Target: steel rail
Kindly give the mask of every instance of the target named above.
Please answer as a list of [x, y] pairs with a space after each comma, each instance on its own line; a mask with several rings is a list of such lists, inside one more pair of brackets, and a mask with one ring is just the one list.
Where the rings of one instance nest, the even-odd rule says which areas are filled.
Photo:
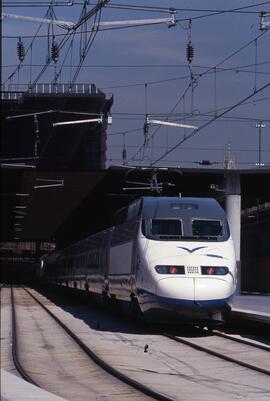
[[220, 337], [222, 337], [233, 341], [247, 345], [270, 352], [270, 346], [265, 345], [252, 342], [241, 338], [237, 338], [230, 335], [226, 333], [221, 332], [217, 330], [212, 330], [212, 333], [217, 336]]
[[179, 337], [172, 335], [168, 333], [163, 333], [162, 335], [180, 343], [184, 344], [193, 348], [197, 350], [205, 352], [209, 354], [225, 360], [239, 365], [247, 368], [267, 375], [270, 376], [270, 371], [266, 369], [241, 361], [237, 359], [221, 353], [200, 345], [199, 344], [195, 344], [189, 341]]
[[12, 318], [12, 356], [14, 364], [17, 370], [23, 378], [24, 379], [28, 382], [38, 387], [41, 387], [26, 371], [22, 365], [20, 361], [19, 355], [19, 351], [17, 337], [18, 339], [17, 332], [17, 323], [15, 307], [15, 303], [13, 289], [11, 285], [11, 296]]
[[34, 295], [30, 291], [23, 287], [26, 292], [56, 321], [72, 338], [91, 359], [100, 367], [108, 373], [130, 386], [144, 394], [158, 401], [176, 401], [173, 399], [157, 392], [133, 379], [114, 368], [102, 359], [88, 347], [85, 343], [54, 314]]

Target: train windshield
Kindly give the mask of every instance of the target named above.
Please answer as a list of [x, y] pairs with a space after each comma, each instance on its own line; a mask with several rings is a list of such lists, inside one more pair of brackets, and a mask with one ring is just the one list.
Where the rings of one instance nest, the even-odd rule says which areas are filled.
[[229, 235], [229, 229], [227, 225], [224, 226], [224, 222], [220, 220], [197, 218], [177, 219], [167, 218], [157, 218], [153, 219], [143, 219], [142, 224], [142, 232], [147, 238], [155, 240], [174, 241], [180, 240], [199, 241], [224, 241], [228, 239]]
[[171, 237], [172, 236], [176, 236], [178, 237], [182, 235], [182, 225], [180, 220], [178, 219], [152, 219], [151, 224], [151, 234], [155, 236], [167, 236]]
[[197, 219], [192, 221], [192, 232], [193, 236], [206, 237], [214, 237], [221, 236], [223, 235], [223, 231], [222, 224], [220, 220], [197, 220]]

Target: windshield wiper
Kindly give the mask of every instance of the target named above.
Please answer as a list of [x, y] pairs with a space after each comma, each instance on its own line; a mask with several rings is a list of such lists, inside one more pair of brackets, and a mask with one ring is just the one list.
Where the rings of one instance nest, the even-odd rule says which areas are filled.
[[157, 237], [159, 237], [161, 239], [180, 239], [182, 238], [181, 235], [177, 235], [165, 234], [160, 234], [162, 235], [157, 235]]
[[216, 240], [216, 242], [218, 238], [217, 236], [205, 235], [195, 235], [191, 238], [195, 239], [194, 238], [197, 240]]
[[203, 240], [205, 241], [210, 240], [217, 241], [219, 237], [215, 236], [201, 236], [197, 235], [189, 236], [178, 235], [164, 234], [155, 234], [151, 236], [153, 239], [168, 240], [170, 239], [175, 240], [181, 240], [188, 241], [186, 240], [193, 241]]

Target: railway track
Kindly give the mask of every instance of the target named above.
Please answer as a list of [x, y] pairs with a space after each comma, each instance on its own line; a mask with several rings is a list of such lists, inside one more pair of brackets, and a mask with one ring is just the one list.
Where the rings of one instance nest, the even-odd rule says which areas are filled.
[[[174, 399], [157, 392], [125, 375], [121, 372], [110, 365], [102, 359], [95, 353], [71, 330], [55, 315], [35, 296], [28, 290], [24, 288], [23, 290], [25, 294], [33, 300], [48, 316], [56, 322], [64, 331], [80, 348], [89, 359], [101, 368], [119, 381], [119, 383], [113, 383], [113, 386], [119, 385], [125, 386], [123, 390], [119, 389], [120, 393], [126, 394], [126, 385], [133, 391], [127, 396], [134, 400], [147, 401], [151, 400], [170, 401], [175, 401]], [[37, 386], [44, 388], [39, 379], [33, 378], [34, 374], [29, 373], [29, 368], [25, 368], [22, 358], [18, 337], [18, 327], [21, 326], [18, 322], [16, 310], [16, 301], [13, 289], [11, 289], [12, 313], [12, 352], [15, 365], [18, 370], [24, 379]], [[109, 399], [115, 399], [113, 396], [109, 395]], [[77, 399], [83, 400], [79, 395]], [[50, 388], [45, 388], [50, 391]]]
[[256, 339], [252, 340], [247, 340], [243, 338], [239, 338], [239, 337], [235, 335], [222, 332], [218, 330], [212, 330], [212, 333], [217, 336], [230, 339], [236, 342], [244, 344], [253, 346], [259, 349], [261, 349], [270, 352], [270, 345], [266, 345], [262, 344], [258, 341]]
[[[156, 399], [180, 401], [187, 401], [217, 399], [221, 401], [237, 401], [241, 395], [248, 401], [268, 401], [270, 392], [270, 384], [269, 375], [227, 362], [192, 348], [186, 344], [181, 346], [165, 337], [160, 332], [127, 320], [98, 309], [87, 307], [72, 301], [67, 297], [59, 298], [31, 291], [39, 301], [66, 325], [92, 351], [107, 365], [149, 388], [160, 394], [162, 398], [151, 397], [134, 389], [103, 371], [102, 380], [96, 371], [87, 373], [88, 365], [93, 360], [84, 355], [87, 361], [76, 366], [75, 341], [70, 336], [62, 332], [63, 328], [23, 289], [15, 289], [15, 300], [21, 308], [17, 313], [18, 318], [30, 316], [31, 323], [38, 317], [38, 324], [49, 318], [56, 326], [51, 332], [48, 321], [44, 322], [43, 333], [64, 343], [66, 335], [74, 343], [72, 347], [65, 344], [60, 352], [56, 345], [53, 349], [53, 344], [46, 336], [47, 345], [42, 342], [38, 351], [42, 372], [38, 372], [35, 361], [29, 366], [24, 357], [24, 347], [19, 338], [18, 345], [19, 359], [30, 375], [43, 388], [69, 400], [92, 401], [100, 400], [125, 401], [129, 398], [133, 401]], [[69, 393], [63, 394], [47, 386], [43, 379], [51, 371], [50, 361], [44, 363], [42, 353], [46, 347], [50, 353], [50, 357], [67, 349], [72, 358], [62, 366], [62, 376], [67, 376], [67, 382], [61, 377], [54, 379], [64, 386], [76, 384], [76, 378], [82, 374], [87, 375], [87, 386], [93, 376], [95, 381], [99, 380], [100, 386], [106, 387], [106, 394], [95, 394], [89, 398], [90, 390], [85, 398]], [[224, 342], [229, 340], [212, 335], [202, 335], [202, 333], [182, 333], [187, 341], [199, 341], [205, 348], [207, 341], [220, 351], [226, 347]], [[34, 345], [36, 332], [40, 328], [31, 326], [27, 332], [19, 323], [19, 334], [23, 334], [23, 338], [28, 336]], [[231, 350], [231, 356], [235, 357], [240, 346], [251, 347], [246, 344], [234, 343], [236, 350]], [[69, 362], [72, 367], [73, 378], [65, 369]], [[111, 388], [106, 383], [106, 376], [115, 381]], [[31, 304], [27, 315], [25, 311], [27, 303]], [[37, 352], [34, 347], [30, 352], [36, 356]], [[269, 353], [263, 358], [266, 366]], [[62, 334], [55, 332], [57, 326]], [[149, 346], [147, 352], [144, 351], [145, 345]], [[259, 348], [258, 352], [268, 352]], [[192, 335], [200, 338], [191, 338]]]
[[13, 288], [11, 286], [11, 297], [12, 319], [12, 356], [15, 367], [22, 377], [24, 379], [30, 383], [38, 387], [40, 387], [38, 383], [28, 374], [26, 370], [23, 366], [20, 361], [19, 352], [18, 342], [17, 339], [18, 339], [17, 320], [15, 308], [15, 304]]
[[205, 352], [211, 355], [244, 367], [266, 375], [270, 376], [270, 360], [269, 356], [270, 348], [269, 346], [260, 344], [246, 340], [227, 334], [221, 332], [217, 330], [213, 330], [210, 336], [189, 337], [189, 338], [168, 333], [163, 333], [164, 336], [178, 342], [189, 346], [199, 351]]

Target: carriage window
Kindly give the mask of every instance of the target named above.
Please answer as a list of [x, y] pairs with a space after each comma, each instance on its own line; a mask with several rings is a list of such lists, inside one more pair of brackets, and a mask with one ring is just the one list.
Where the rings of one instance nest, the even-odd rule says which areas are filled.
[[192, 232], [194, 236], [219, 236], [223, 235], [222, 225], [221, 221], [217, 220], [193, 220], [192, 225]]
[[178, 219], [176, 220], [172, 219], [152, 219], [151, 229], [151, 233], [152, 235], [156, 235], [163, 236], [163, 235], [168, 236], [181, 236], [182, 234], [182, 225], [180, 220]]

